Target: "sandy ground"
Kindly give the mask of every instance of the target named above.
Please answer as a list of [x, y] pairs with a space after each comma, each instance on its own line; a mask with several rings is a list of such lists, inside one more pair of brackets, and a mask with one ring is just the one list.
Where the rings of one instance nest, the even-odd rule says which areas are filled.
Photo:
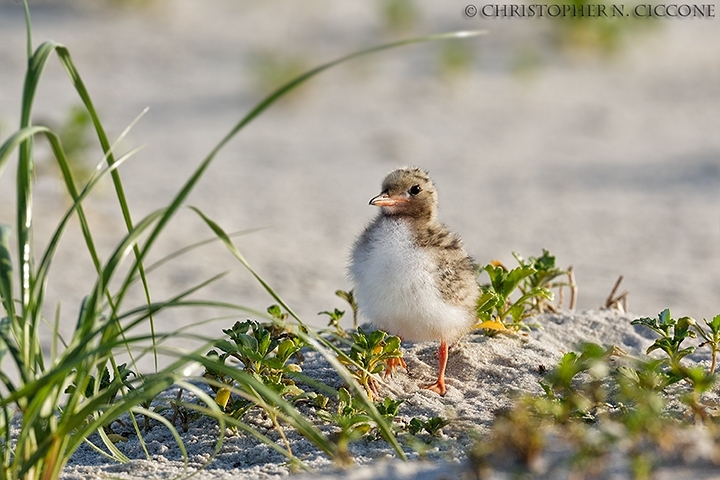
[[[388, 52], [329, 71], [255, 121], [222, 151], [189, 199], [229, 231], [269, 227], [236, 239], [241, 251], [308, 323], [322, 322], [316, 312], [344, 306], [332, 293], [338, 288], [349, 288], [344, 268], [351, 243], [375, 212], [367, 205], [385, 173], [398, 165], [413, 164], [429, 169], [438, 186], [442, 220], [463, 236], [468, 249], [481, 264], [496, 258], [512, 265], [512, 250], [529, 257], [549, 248], [562, 266], [573, 265], [580, 288], [578, 310], [599, 308], [619, 274], [623, 274], [632, 312], [650, 316], [669, 306], [675, 314], [709, 318], [719, 312], [720, 276], [720, 33], [717, 19], [660, 21], [630, 34], [621, 53], [608, 57], [551, 48], [547, 23], [530, 20], [472, 20], [461, 15], [466, 2], [418, 2], [422, 11], [414, 31], [401, 35], [384, 32], [376, 2], [343, 3], [315, 0], [296, 5], [277, 1], [157, 0], [142, 8], [125, 8], [92, 2], [32, 2], [35, 44], [50, 38], [68, 46], [111, 136], [117, 136], [146, 106], [151, 108], [119, 148], [145, 147], [121, 169], [134, 220], [166, 204], [212, 147], [261, 98], [254, 61], [258, 53], [285, 56], [310, 67], [358, 49], [402, 36], [482, 27], [491, 34], [471, 41], [476, 56], [471, 70], [454, 78], [440, 73], [438, 44], [425, 44]], [[222, 247], [206, 247], [152, 274], [152, 297], [160, 300], [224, 270], [230, 274], [203, 295], [261, 309], [273, 302]], [[17, 126], [25, 61], [23, 9], [13, 0], [0, 0], [0, 139], [5, 139]], [[80, 300], [94, 282], [88, 254], [78, 252], [79, 234], [70, 230], [56, 260], [48, 294], [48, 314], [62, 301], [63, 332], [72, 328]], [[36, 102], [35, 121], [59, 123], [78, 100], [61, 66], [53, 60], [46, 73]], [[60, 183], [42, 160], [36, 186], [36, 235], [40, 248], [67, 204]], [[123, 224], [109, 183], [86, 204], [102, 255], [107, 255], [123, 234]], [[193, 213], [182, 211], [157, 246], [154, 259], [211, 234]], [[14, 224], [13, 165], [0, 176], [0, 222]], [[159, 318], [159, 328], [165, 331], [198, 321], [196, 313]]]
[[[451, 350], [448, 366], [447, 394], [443, 397], [418, 387], [421, 383], [430, 383], [436, 373], [437, 343], [404, 344], [404, 357], [408, 365], [408, 372], [400, 370], [380, 385], [380, 395], [404, 400], [395, 422], [407, 425], [414, 416], [424, 420], [438, 415], [451, 421], [436, 440], [423, 433], [415, 436], [422, 448], [413, 445], [408, 435], [398, 437], [411, 463], [405, 464], [397, 460], [390, 446], [383, 440], [363, 440], [350, 445], [356, 466], [347, 471], [339, 470], [311, 443], [290, 429], [286, 431], [294, 453], [308, 468], [319, 469], [323, 478], [349, 477], [358, 480], [368, 478], [456, 478], [468, 471], [466, 453], [473, 445], [475, 438], [486, 438], [496, 413], [512, 406], [514, 398], [524, 393], [541, 394], [542, 365], [551, 368], [564, 353], [575, 350], [581, 341], [616, 346], [633, 355], [640, 355], [655, 338], [647, 328], [629, 325], [634, 316], [611, 311], [587, 311], [580, 313], [545, 314], [527, 321], [541, 325], [542, 329], [514, 336], [502, 335], [490, 338], [478, 333], [469, 334]], [[188, 453], [187, 471], [180, 451], [165, 426], [157, 425], [143, 436], [152, 459], [147, 461], [129, 421], [125, 427], [114, 425], [114, 431], [127, 437], [129, 441], [116, 444], [130, 458], [139, 459], [126, 464], [118, 464], [104, 459], [88, 446], [81, 447], [65, 469], [62, 478], [66, 480], [78, 480], [94, 477], [161, 479], [194, 472], [208, 462], [218, 437], [218, 424], [208, 418], [190, 422], [188, 431], [182, 434]], [[248, 436], [233, 434], [229, 435], [219, 453], [199, 476], [204, 479], [256, 478], [265, 479], [288, 475], [288, 468], [282, 455]], [[693, 478], [706, 478], [704, 469], [717, 473], [717, 468], [709, 459], [715, 446], [708, 449], [693, 448], [699, 457], [683, 462], [669, 454], [671, 461], [662, 462], [656, 478], [679, 478], [678, 473], [692, 468]], [[568, 452], [550, 442], [541, 462], [547, 466], [537, 473], [543, 478], [567, 478]], [[338, 389], [343, 384], [324, 358], [309, 351], [303, 363], [303, 373]], [[609, 461], [605, 471], [592, 478], [631, 478], [628, 458], [621, 452]], [[280, 439], [268, 419], [259, 414], [249, 414], [245, 420], [281, 445]], [[698, 349], [691, 360], [709, 366], [709, 349]], [[514, 478], [501, 467], [492, 478]], [[317, 478], [318, 473], [300, 475], [300, 479]], [[712, 392], [706, 401], [718, 400], [718, 395]]]

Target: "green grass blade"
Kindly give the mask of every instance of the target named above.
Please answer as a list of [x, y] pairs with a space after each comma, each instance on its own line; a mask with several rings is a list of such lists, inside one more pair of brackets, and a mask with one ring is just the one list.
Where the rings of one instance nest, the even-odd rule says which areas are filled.
[[[99, 141], [109, 166], [113, 165], [116, 161], [109, 141], [90, 96], [67, 48], [55, 43], [55, 49], [61, 63], [70, 77], [75, 88], [90, 116]], [[134, 223], [130, 212], [121, 178], [117, 171], [113, 170], [111, 174], [115, 191], [128, 232], [133, 231]], [[139, 247], [135, 244], [133, 251], [136, 258], [136, 267], [141, 279], [146, 302], [151, 303], [149, 287], [142, 262], [142, 257]], [[151, 317], [150, 322], [151, 332], [155, 330], [154, 321]], [[154, 365], [157, 371], [157, 358]]]
[[[190, 252], [209, 244], [220, 241], [220, 239], [216, 237], [213, 237], [194, 243], [179, 249], [163, 257], [152, 264], [146, 267], [145, 272], [149, 274], [163, 265]], [[268, 227], [259, 227], [233, 232], [227, 235], [232, 238], [257, 232], [265, 229]], [[132, 279], [135, 281], [137, 277]]]
[[32, 34], [30, 13], [28, 4], [27, 0], [23, 0], [24, 12], [25, 19], [26, 25], [26, 40], [27, 56], [29, 59], [32, 55]]
[[[32, 264], [34, 245], [32, 234], [32, 185], [34, 169], [32, 136], [28, 136], [19, 146], [19, 153], [16, 186], [17, 206], [17, 225], [20, 290], [20, 298], [24, 317], [30, 298], [30, 291], [33, 283]], [[22, 100], [20, 130], [31, 127], [32, 107], [40, 78], [48, 59], [54, 48], [52, 42], [44, 42], [28, 60], [28, 66], [24, 83]], [[27, 324], [23, 337], [22, 344], [28, 343], [30, 325]]]
[[[3, 306], [9, 319], [15, 318], [15, 310], [13, 297], [12, 268], [12, 261], [10, 253], [10, 246], [11, 226], [4, 224], [0, 224], [0, 299]], [[2, 364], [2, 357], [0, 354], [0, 367]]]
[[297, 321], [304, 326], [304, 324], [297, 314], [284, 301], [260, 275], [256, 273], [236, 247], [228, 235], [218, 224], [204, 214], [202, 211], [195, 207], [190, 207], [193, 211], [197, 213], [225, 245], [233, 256], [247, 269], [274, 299], [282, 307]]

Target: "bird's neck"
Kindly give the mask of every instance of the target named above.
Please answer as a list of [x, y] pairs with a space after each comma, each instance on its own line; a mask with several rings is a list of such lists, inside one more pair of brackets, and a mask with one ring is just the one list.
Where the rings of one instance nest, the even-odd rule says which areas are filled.
[[431, 214], [419, 215], [410, 215], [404, 214], [402, 215], [381, 213], [380, 218], [392, 221], [401, 222], [407, 224], [413, 231], [420, 231], [431, 227], [438, 222], [437, 221], [435, 216]]

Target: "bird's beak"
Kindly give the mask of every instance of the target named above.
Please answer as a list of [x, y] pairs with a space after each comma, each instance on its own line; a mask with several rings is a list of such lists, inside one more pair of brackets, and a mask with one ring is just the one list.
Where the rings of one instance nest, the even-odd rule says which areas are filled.
[[370, 200], [369, 205], [383, 207], [390, 207], [398, 205], [400, 203], [407, 203], [407, 199], [400, 197], [391, 197], [388, 193], [383, 193], [375, 197]]

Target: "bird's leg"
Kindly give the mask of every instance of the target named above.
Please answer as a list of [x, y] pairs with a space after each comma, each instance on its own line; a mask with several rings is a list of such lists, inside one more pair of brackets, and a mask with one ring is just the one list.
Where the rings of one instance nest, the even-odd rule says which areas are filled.
[[421, 387], [435, 392], [440, 395], [444, 396], [446, 392], [444, 377], [448, 356], [448, 346], [446, 341], [442, 340], [438, 351], [439, 365], [439, 371], [437, 381], [432, 384], [423, 386]]

